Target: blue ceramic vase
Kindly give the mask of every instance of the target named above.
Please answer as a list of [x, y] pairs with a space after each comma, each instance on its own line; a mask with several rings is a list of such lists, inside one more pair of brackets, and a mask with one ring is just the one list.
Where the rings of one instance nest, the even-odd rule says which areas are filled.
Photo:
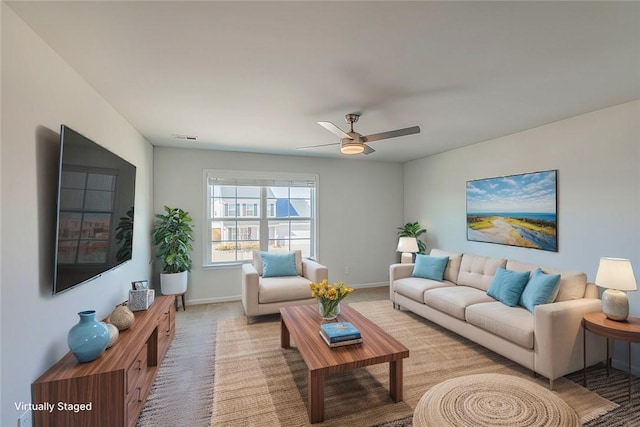
[[82, 363], [91, 361], [96, 359], [102, 355], [106, 348], [109, 340], [109, 332], [107, 326], [103, 323], [95, 319], [96, 310], [88, 310], [78, 313], [80, 321], [70, 329], [67, 340], [69, 348], [78, 361]]

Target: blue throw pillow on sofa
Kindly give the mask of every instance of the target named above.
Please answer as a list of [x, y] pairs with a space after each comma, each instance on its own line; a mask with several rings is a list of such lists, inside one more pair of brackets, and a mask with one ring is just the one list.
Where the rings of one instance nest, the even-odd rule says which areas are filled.
[[508, 270], [502, 267], [499, 267], [487, 291], [487, 294], [497, 300], [511, 307], [514, 307], [518, 305], [521, 296], [529, 279], [530, 274], [528, 271], [520, 272]]
[[529, 311], [533, 313], [535, 305], [546, 304], [554, 301], [559, 291], [560, 278], [560, 274], [545, 274], [541, 268], [536, 269], [526, 286], [520, 298], [519, 304], [524, 307]]
[[287, 276], [297, 276], [295, 261], [295, 252], [285, 253], [272, 253], [261, 251], [260, 255], [262, 259], [263, 267], [263, 278]]
[[439, 281], [443, 281], [444, 272], [450, 257], [436, 257], [419, 254], [417, 253], [414, 268], [412, 273], [412, 277], [416, 277], [429, 279]]

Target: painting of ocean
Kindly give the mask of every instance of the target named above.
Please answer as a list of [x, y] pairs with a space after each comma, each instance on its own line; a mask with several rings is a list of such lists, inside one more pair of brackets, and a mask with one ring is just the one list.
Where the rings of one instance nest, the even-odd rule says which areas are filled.
[[466, 184], [467, 224], [467, 240], [485, 242], [532, 248], [550, 251], [558, 251], [557, 234], [557, 170], [539, 172], [469, 181]]

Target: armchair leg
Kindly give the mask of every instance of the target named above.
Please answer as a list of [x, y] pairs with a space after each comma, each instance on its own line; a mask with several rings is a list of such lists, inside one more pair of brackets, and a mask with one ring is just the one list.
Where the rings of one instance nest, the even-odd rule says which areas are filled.
[[246, 319], [248, 325], [255, 323], [255, 317], [253, 316], [248, 316], [247, 314]]

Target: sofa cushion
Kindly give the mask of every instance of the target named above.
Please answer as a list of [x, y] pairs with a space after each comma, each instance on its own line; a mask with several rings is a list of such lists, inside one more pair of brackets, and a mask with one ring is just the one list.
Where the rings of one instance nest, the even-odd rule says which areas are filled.
[[560, 281], [560, 274], [545, 274], [541, 268], [537, 268], [532, 275], [527, 284], [520, 298], [519, 305], [523, 306], [533, 314], [535, 305], [545, 304], [553, 302], [558, 294]]
[[487, 290], [498, 267], [506, 267], [507, 259], [480, 256], [465, 253], [462, 257], [459, 274], [458, 275], [457, 284], [469, 286], [485, 291]]
[[261, 252], [261, 255], [263, 267], [263, 277], [268, 278], [272, 277], [291, 276], [297, 276], [295, 261], [295, 254], [291, 252], [289, 253], [277, 253]]
[[444, 277], [444, 272], [449, 259], [448, 257], [436, 257], [419, 254], [416, 257], [412, 277], [417, 277], [439, 281], [442, 281]]
[[287, 276], [283, 277], [277, 277], [269, 278], [259, 277], [259, 295], [258, 299], [260, 304], [276, 302], [299, 300], [311, 298], [310, 285], [312, 281], [300, 276]]
[[446, 268], [444, 272], [444, 279], [454, 283], [457, 283], [460, 266], [462, 258], [462, 253], [449, 252], [433, 248], [430, 252], [430, 255], [436, 257], [448, 257], [449, 259]]
[[432, 289], [444, 287], [449, 287], [456, 286], [452, 283], [447, 281], [437, 281], [428, 279], [409, 277], [410, 278], [405, 278], [394, 281], [393, 286], [394, 291], [406, 297], [421, 303], [424, 303], [424, 295], [425, 291]]
[[514, 307], [518, 305], [521, 296], [529, 279], [530, 274], [528, 271], [518, 272], [499, 267], [487, 291], [487, 294], [510, 307]]
[[547, 274], [561, 274], [558, 293], [554, 301], [556, 302], [579, 299], [584, 297], [586, 291], [587, 279], [586, 273], [574, 271], [565, 271], [543, 266], [516, 261], [509, 260], [506, 268], [517, 271], [523, 271], [527, 270], [533, 272], [539, 267]]
[[452, 287], [438, 288], [429, 290], [424, 293], [424, 303], [429, 306], [457, 318], [461, 320], [465, 320], [465, 310], [469, 305], [485, 302], [492, 302], [496, 300], [487, 295], [485, 291], [465, 286], [450, 286]]
[[[259, 250], [253, 250], [253, 263], [254, 267], [258, 273], [259, 277], [263, 275], [263, 267], [262, 258]], [[296, 271], [297, 275], [302, 276], [302, 255], [301, 250], [296, 250], [292, 252], [295, 254]]]
[[467, 322], [495, 335], [499, 336], [509, 341], [528, 349], [533, 348], [534, 342], [534, 315], [522, 307], [509, 307], [499, 302], [491, 302], [471, 305], [466, 310], [466, 318]]

